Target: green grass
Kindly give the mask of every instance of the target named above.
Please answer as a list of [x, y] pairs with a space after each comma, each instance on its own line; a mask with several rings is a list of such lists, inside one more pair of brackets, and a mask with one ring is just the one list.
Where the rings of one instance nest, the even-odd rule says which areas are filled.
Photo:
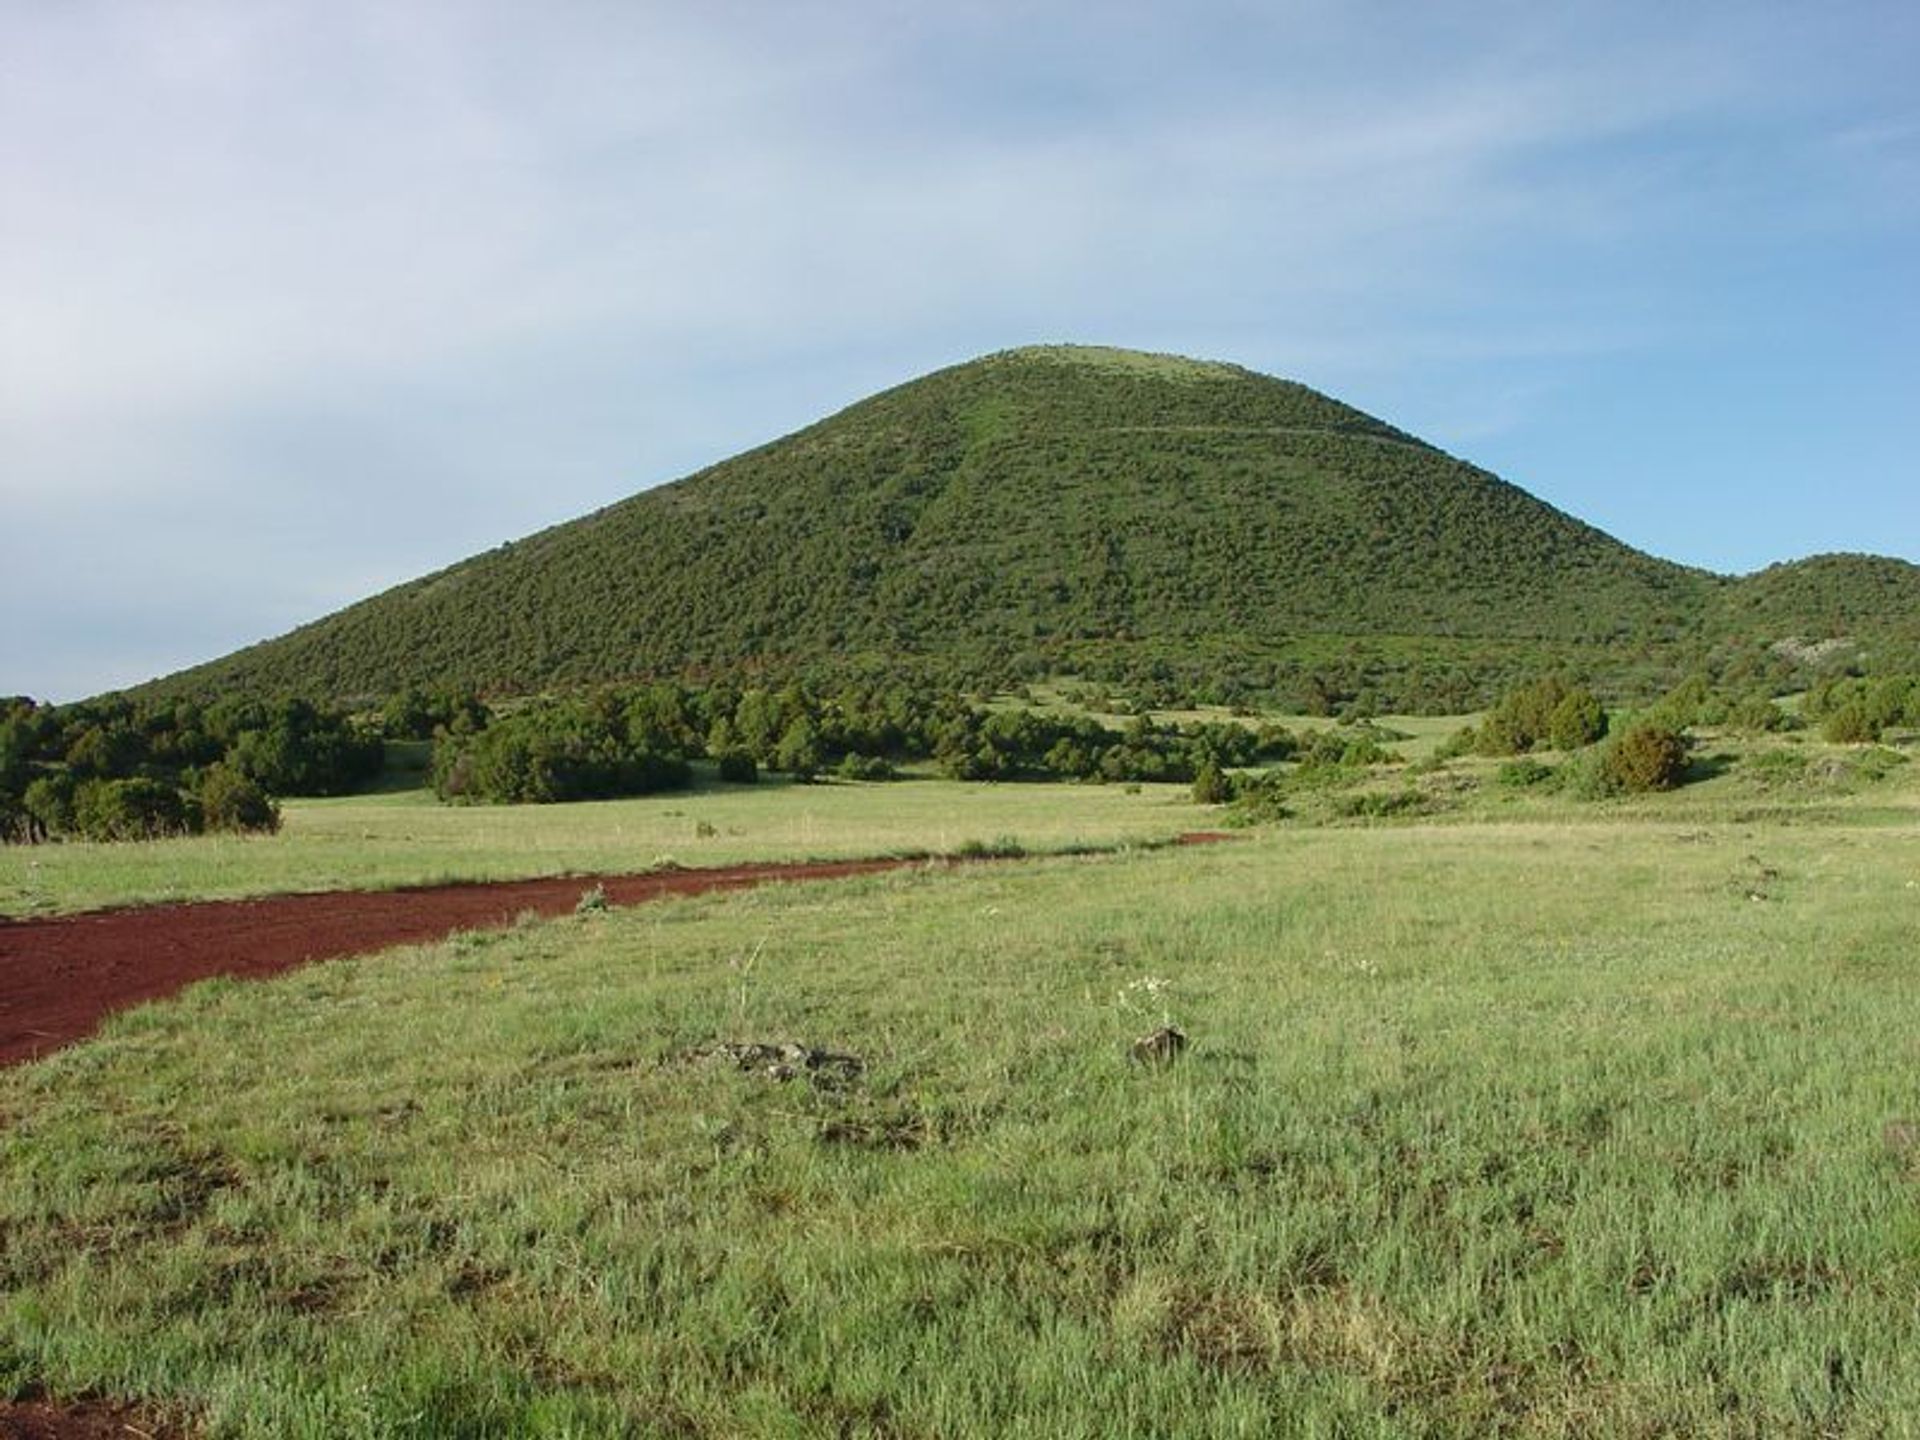
[[[465, 1435], [1880, 1435], [1910, 1433], [1920, 1408], [1920, 1176], [1919, 829], [1832, 823], [1760, 830], [1616, 816], [1608, 822], [1279, 830], [1243, 844], [793, 887], [579, 917], [312, 969], [265, 985], [212, 984], [117, 1020], [99, 1040], [0, 1076], [0, 1392], [30, 1384], [179, 1403], [214, 1436]], [[771, 1079], [695, 1053], [717, 1041], [793, 1040], [862, 1058], [852, 1080]], [[1126, 1041], [1167, 1019], [1188, 1030], [1188, 1056], [1163, 1072], [1128, 1063]]]
[[419, 790], [335, 799], [285, 801], [283, 831], [272, 837], [206, 836], [137, 844], [67, 843], [34, 847], [0, 846], [0, 916], [56, 913], [143, 902], [580, 873], [638, 871], [667, 858], [686, 865], [954, 851], [967, 843], [1012, 839], [1030, 851], [1160, 841], [1219, 820], [1216, 813], [1190, 803], [1187, 787], [940, 783], [928, 780], [798, 786], [770, 778], [750, 787], [720, 787], [637, 799], [549, 806], [448, 807]]

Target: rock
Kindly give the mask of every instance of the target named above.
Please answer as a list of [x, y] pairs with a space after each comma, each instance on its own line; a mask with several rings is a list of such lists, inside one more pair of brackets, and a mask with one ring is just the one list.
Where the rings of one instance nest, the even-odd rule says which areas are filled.
[[821, 1050], [798, 1043], [720, 1042], [690, 1052], [693, 1059], [725, 1060], [744, 1072], [783, 1082], [805, 1075], [816, 1083], [826, 1085], [847, 1084], [858, 1078], [865, 1066], [857, 1056]]

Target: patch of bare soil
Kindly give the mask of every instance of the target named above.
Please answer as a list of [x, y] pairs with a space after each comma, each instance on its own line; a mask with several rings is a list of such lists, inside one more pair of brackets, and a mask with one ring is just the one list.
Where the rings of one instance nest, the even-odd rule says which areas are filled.
[[188, 1440], [188, 1431], [132, 1406], [93, 1400], [56, 1403], [40, 1393], [18, 1401], [0, 1401], [0, 1440], [141, 1440]]

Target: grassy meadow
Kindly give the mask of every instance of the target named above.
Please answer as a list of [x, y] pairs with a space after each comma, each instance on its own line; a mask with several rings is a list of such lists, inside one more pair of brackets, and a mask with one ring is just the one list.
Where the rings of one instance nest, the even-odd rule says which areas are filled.
[[[145, 1398], [214, 1436], [632, 1436], [1905, 1435], [1920, 1429], [1920, 840], [1909, 779], [1893, 777], [1893, 799], [1808, 802], [1804, 824], [1748, 818], [1748, 793], [1565, 812], [1528, 797], [1435, 823], [1266, 828], [1231, 846], [1065, 857], [766, 890], [570, 918], [316, 967], [266, 984], [211, 983], [116, 1019], [97, 1040], [0, 1075], [0, 1388]], [[473, 857], [544, 837], [557, 869], [625, 839], [633, 808], [443, 813], [396, 799], [290, 808], [286, 845], [355, 851], [353, 814], [501, 827]], [[874, 849], [851, 830], [804, 834], [777, 805], [830, 803], [839, 789], [744, 796], [731, 841], [717, 797], [679, 797], [633, 852], [704, 858], [687, 837], [705, 815], [721, 844]], [[981, 803], [1060, 808], [1059, 837], [1191, 827], [1170, 797], [1058, 786]], [[884, 787], [884, 800], [952, 811], [954, 836], [1024, 829], [967, 812], [960, 786]], [[1132, 1062], [1128, 1042], [1167, 1021], [1191, 1036], [1186, 1055], [1164, 1068]], [[811, 1046], [783, 1069], [745, 1045]]]
[[541, 806], [445, 806], [422, 788], [340, 798], [285, 800], [281, 833], [271, 836], [206, 835], [141, 843], [0, 846], [0, 917], [60, 913], [118, 905], [279, 893], [636, 871], [667, 861], [689, 865], [956, 851], [968, 844], [1012, 840], [1031, 851], [1158, 842], [1219, 820], [1218, 813], [1191, 803], [1188, 787], [955, 783], [912, 779], [877, 784], [835, 782], [804, 785], [769, 776], [754, 786], [718, 786], [642, 798]]

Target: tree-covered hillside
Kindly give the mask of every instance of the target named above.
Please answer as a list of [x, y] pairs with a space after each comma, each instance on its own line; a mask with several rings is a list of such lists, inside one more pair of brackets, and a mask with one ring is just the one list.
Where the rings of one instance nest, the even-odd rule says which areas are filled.
[[637, 677], [912, 667], [971, 684], [1060, 672], [1215, 698], [1372, 693], [1384, 702], [1443, 708], [1482, 698], [1512, 676], [1558, 662], [1604, 678], [1663, 672], [1708, 644], [1710, 613], [1725, 582], [1639, 553], [1491, 475], [1303, 386], [1227, 366], [1112, 350], [1045, 346], [992, 355], [889, 390], [792, 436], [368, 600], [286, 636], [157, 683], [162, 692], [288, 691], [345, 698], [386, 694], [409, 683], [475, 685], [497, 693]]
[[1900, 559], [1860, 554], [1828, 554], [1770, 567], [1732, 583], [1719, 593], [1712, 621], [1715, 629], [1730, 636], [1752, 635], [1793, 653], [1814, 657], [1824, 654], [1870, 663], [1877, 670], [1920, 668], [1920, 568]]

